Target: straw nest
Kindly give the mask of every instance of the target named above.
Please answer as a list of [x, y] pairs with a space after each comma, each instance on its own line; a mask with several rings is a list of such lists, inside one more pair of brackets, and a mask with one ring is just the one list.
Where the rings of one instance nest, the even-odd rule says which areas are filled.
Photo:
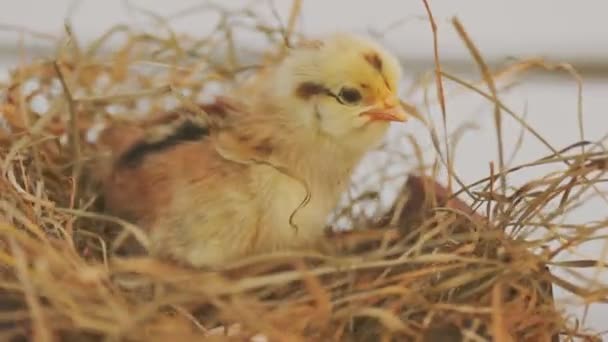
[[[288, 253], [250, 258], [216, 272], [183, 268], [141, 255], [129, 257], [118, 252], [126, 237], [141, 234], [137, 227], [98, 212], [96, 184], [90, 176], [97, 154], [93, 136], [109, 121], [128, 120], [151, 126], [147, 119], [171, 106], [186, 109], [172, 113], [200, 115], [191, 109], [219, 88], [227, 91], [242, 76], [281, 53], [286, 41], [299, 39], [292, 26], [297, 16], [297, 1], [287, 25], [271, 25], [259, 19], [251, 9], [229, 11], [208, 7], [223, 18], [214, 33], [204, 37], [183, 36], [167, 28], [157, 35], [118, 25], [90, 45], [80, 46], [69, 30], [57, 43], [56, 55], [14, 67], [8, 84], [1, 84], [0, 110], [4, 127], [0, 131], [2, 174], [0, 181], [0, 331], [3, 341], [12, 339], [93, 341], [102, 340], [150, 341], [210, 339], [244, 341], [263, 336], [272, 341], [386, 340], [449, 341], [551, 341], [559, 335], [597, 339], [569, 320], [553, 302], [550, 285], [559, 285], [589, 303], [603, 300], [604, 288], [585, 289], [548, 272], [548, 267], [596, 267], [596, 260], [581, 260], [558, 263], [552, 260], [561, 252], [589, 240], [601, 224], [562, 227], [557, 221], [591, 195], [606, 166], [606, 154], [589, 148], [585, 154], [576, 152], [584, 141], [555, 153], [522, 166], [502, 169], [472, 185], [459, 184], [455, 173], [451, 179], [463, 190], [453, 192], [422, 175], [426, 169], [414, 164], [411, 175], [391, 208], [380, 215], [367, 216], [351, 207], [380, 200], [373, 190], [347, 202], [339, 213], [353, 228], [352, 232], [330, 234], [338, 255], [298, 254]], [[437, 57], [435, 73], [441, 102], [443, 82], [454, 82], [487, 98], [496, 111], [519, 117], [499, 101], [493, 81], [500, 74], [491, 74], [457, 19], [454, 24], [480, 69], [491, 91], [442, 71]], [[265, 38], [268, 46], [251, 65], [238, 62], [243, 49], [231, 37], [236, 26]], [[519, 169], [550, 164], [557, 170], [515, 188], [503, 183], [504, 175]], [[502, 72], [512, 74], [534, 67], [572, 69], [565, 65], [548, 66], [540, 61], [527, 61], [510, 66]], [[438, 152], [444, 145], [433, 127], [429, 128]], [[530, 229], [546, 232], [540, 239], [528, 237]], [[471, 198], [470, 207], [455, 198], [465, 193]], [[378, 193], [386, 186], [381, 180], [374, 187]], [[438, 158], [448, 162], [449, 155], [443, 151]], [[117, 48], [104, 47], [112, 39]]]

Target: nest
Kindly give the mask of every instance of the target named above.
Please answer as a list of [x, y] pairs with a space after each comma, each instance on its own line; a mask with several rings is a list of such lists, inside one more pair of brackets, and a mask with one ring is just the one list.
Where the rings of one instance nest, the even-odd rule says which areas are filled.
[[[396, 199], [381, 215], [349, 210], [363, 203], [377, 203], [385, 181], [373, 185], [376, 190], [346, 201], [338, 216], [348, 219], [351, 231], [328, 234], [338, 253], [330, 255], [288, 252], [245, 259], [214, 272], [186, 268], [143, 255], [126, 256], [118, 252], [126, 237], [143, 234], [137, 227], [97, 211], [98, 185], [91, 176], [98, 154], [94, 136], [108, 123], [126, 120], [142, 125], [155, 125], [151, 119], [171, 108], [175, 115], [201, 115], [195, 108], [219, 91], [229, 90], [241, 77], [280, 56], [287, 44], [303, 37], [293, 30], [299, 3], [294, 1], [294, 9], [286, 25], [269, 25], [250, 8], [229, 11], [211, 6], [200, 10], [215, 11], [221, 19], [215, 31], [206, 37], [183, 36], [169, 29], [162, 17], [153, 17], [167, 29], [161, 34], [146, 33], [126, 26], [116, 26], [90, 45], [81, 46], [69, 31], [58, 42], [55, 56], [22, 64], [13, 70], [0, 92], [2, 175], [0, 179], [0, 332], [2, 340], [71, 341], [122, 340], [126, 341], [213, 340], [327, 341], [332, 340], [375, 341], [557, 341], [558, 336], [600, 341], [599, 337], [571, 321], [554, 303], [551, 291], [553, 284], [566, 289], [588, 303], [603, 301], [605, 288], [585, 288], [549, 272], [548, 267], [597, 267], [598, 260], [554, 261], [558, 254], [592, 239], [598, 223], [564, 227], [556, 222], [594, 193], [607, 165], [606, 153], [590, 149], [575, 153], [590, 142], [580, 142], [543, 158], [514, 168], [499, 167], [488, 177], [470, 185], [461, 184], [451, 169], [449, 186], [439, 185], [425, 168], [416, 165]], [[549, 65], [537, 60], [520, 62], [492, 74], [457, 19], [453, 23], [472, 55], [491, 91], [442, 71], [437, 53], [435, 73], [440, 103], [444, 100], [442, 83], [450, 80], [486, 97], [495, 109], [519, 117], [498, 100], [494, 79], [535, 67], [574, 70], [566, 65]], [[233, 40], [235, 26], [264, 38], [265, 46], [250, 64], [242, 62], [242, 55], [252, 55]], [[562, 167], [517, 187], [502, 183], [506, 174], [525, 168], [550, 164]], [[440, 159], [450, 166], [450, 158], [434, 127], [429, 127]], [[531, 238], [530, 230], [547, 232], [540, 238]], [[109, 39], [119, 46], [115, 49], [103, 48]], [[472, 200], [467, 204], [457, 198], [465, 194]], [[373, 170], [381, 181], [384, 170]], [[451, 191], [454, 182], [462, 189]]]

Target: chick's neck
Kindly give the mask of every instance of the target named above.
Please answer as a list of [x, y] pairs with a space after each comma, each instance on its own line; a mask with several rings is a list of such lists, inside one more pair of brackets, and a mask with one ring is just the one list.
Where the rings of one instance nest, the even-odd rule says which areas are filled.
[[292, 118], [293, 113], [269, 104], [274, 102], [269, 102], [250, 111], [251, 115], [244, 116], [237, 132], [239, 136], [238, 140], [259, 159], [286, 168], [291, 173], [305, 180], [308, 184], [319, 186], [329, 186], [342, 185], [349, 180], [351, 172], [366, 151], [345, 144], [317, 131]]

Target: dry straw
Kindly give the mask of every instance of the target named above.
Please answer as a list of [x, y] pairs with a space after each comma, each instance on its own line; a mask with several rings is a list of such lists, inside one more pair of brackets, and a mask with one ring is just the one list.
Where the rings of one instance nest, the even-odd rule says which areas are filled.
[[[492, 72], [457, 18], [452, 22], [480, 71], [480, 82], [468, 82], [442, 68], [436, 43], [434, 79], [445, 122], [445, 84], [450, 83], [487, 99], [494, 111], [501, 160], [488, 177], [467, 186], [453, 170], [454, 153], [429, 123], [429, 129], [439, 158], [457, 184], [445, 188], [422, 177], [410, 177], [391, 209], [379, 218], [353, 214], [355, 205], [380, 201], [376, 193], [367, 193], [346, 204], [339, 214], [353, 223], [354, 232], [331, 235], [338, 254], [284, 253], [246, 259], [215, 272], [187, 269], [142, 256], [129, 258], [120, 253], [123, 242], [131, 235], [145, 248], [146, 236], [138, 227], [98, 212], [96, 184], [90, 176], [100, 153], [87, 137], [109, 122], [128, 120], [152, 126], [169, 101], [184, 109], [173, 114], [205, 117], [196, 105], [214, 86], [228, 89], [244, 74], [255, 72], [257, 65], [268, 63], [301, 35], [294, 30], [301, 3], [296, 0], [286, 24], [273, 25], [262, 19], [253, 7], [229, 11], [212, 5], [189, 9], [188, 13], [215, 12], [220, 20], [211, 34], [196, 38], [171, 31], [170, 19], [132, 7], [156, 22], [165, 32], [155, 35], [120, 24], [89, 45], [79, 44], [68, 26], [62, 39], [23, 30], [56, 43], [56, 56], [17, 65], [0, 91], [0, 113], [5, 128], [0, 130], [1, 171], [0, 184], [0, 341], [25, 336], [34, 341], [106, 341], [228, 340], [243, 341], [262, 335], [273, 341], [326, 341], [331, 340], [394, 341], [550, 341], [559, 334], [567, 339], [601, 340], [570, 319], [552, 301], [551, 283], [570, 291], [586, 303], [604, 302], [607, 288], [599, 284], [590, 289], [546, 271], [548, 266], [565, 269], [578, 278], [577, 267], [603, 268], [603, 255], [596, 260], [554, 261], [556, 256], [594, 238], [607, 222], [591, 222], [585, 225], [564, 224], [561, 218], [593, 196], [605, 197], [596, 184], [603, 182], [608, 156], [599, 144], [582, 140], [564, 149], [555, 148], [501, 101], [495, 81], [537, 68], [564, 70], [580, 80], [571, 66], [535, 60], [522, 61]], [[501, 118], [508, 114], [552, 152], [547, 157], [509, 168], [502, 149]], [[244, 49], [233, 39], [238, 30], [265, 37], [267, 48], [252, 64], [241, 63]], [[508, 181], [507, 174], [544, 165], [554, 165], [554, 171], [514, 188]], [[471, 208], [455, 199], [465, 194], [470, 197]], [[430, 8], [426, 4], [436, 42], [437, 32]], [[416, 174], [433, 173], [423, 167], [412, 165]], [[415, 158], [422, 160], [422, 148], [414, 143]], [[379, 193], [385, 185], [382, 181], [374, 186]], [[119, 47], [108, 48], [110, 39]], [[389, 179], [376, 170], [379, 179]]]

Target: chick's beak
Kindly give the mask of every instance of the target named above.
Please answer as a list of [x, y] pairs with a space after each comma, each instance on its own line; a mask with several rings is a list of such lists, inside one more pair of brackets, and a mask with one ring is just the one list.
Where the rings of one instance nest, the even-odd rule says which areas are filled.
[[407, 114], [400, 105], [395, 105], [391, 106], [385, 106], [377, 108], [373, 108], [369, 110], [363, 112], [359, 115], [368, 117], [370, 121], [393, 121], [404, 122], [407, 118]]

